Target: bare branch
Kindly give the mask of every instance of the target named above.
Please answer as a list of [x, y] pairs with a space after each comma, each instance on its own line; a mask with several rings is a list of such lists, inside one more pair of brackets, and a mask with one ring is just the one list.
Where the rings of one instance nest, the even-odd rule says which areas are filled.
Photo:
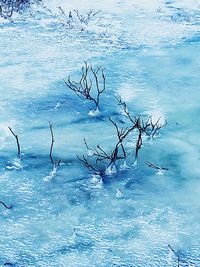
[[59, 6], [58, 8], [60, 12], [60, 14], [66, 16], [65, 11]]
[[[84, 142], [87, 149], [92, 151], [91, 155], [89, 155], [90, 158], [94, 158], [94, 160], [96, 163], [96, 167], [89, 162], [87, 158], [83, 155], [81, 159], [79, 156], [77, 156], [80, 161], [90, 170], [101, 175], [105, 173], [106, 169], [113, 164], [115, 165], [118, 160], [126, 159], [128, 154], [123, 144], [123, 142], [126, 136], [129, 129], [127, 128], [122, 128], [120, 129], [116, 122], [114, 122], [109, 116], [109, 121], [115, 126], [117, 135], [117, 139], [114, 145], [112, 150], [109, 152], [105, 151], [99, 144], [96, 147], [90, 148], [85, 138], [84, 137]], [[99, 165], [100, 161], [104, 165], [104, 169], [100, 171], [99, 169]]]
[[122, 106], [123, 110], [125, 114], [133, 124], [135, 124], [137, 119], [136, 117], [132, 117], [128, 110], [128, 108], [126, 102], [122, 101], [122, 98], [119, 96], [114, 96], [118, 103], [118, 105]]
[[139, 132], [136, 144], [135, 159], [136, 160], [137, 160], [139, 151], [141, 149], [142, 143], [142, 132], [140, 129]]
[[77, 157], [79, 160], [80, 161], [84, 164], [84, 166], [94, 173], [96, 174], [100, 174], [100, 171], [93, 166], [92, 163], [89, 162], [84, 155], [82, 155], [82, 159], [78, 154]]
[[176, 251], [170, 246], [172, 245], [168, 245], [169, 249], [173, 252], [177, 259], [177, 265], [178, 263], [177, 267], [180, 267], [180, 258]]
[[50, 151], [49, 156], [52, 163], [54, 166], [54, 161], [52, 156], [53, 146], [53, 145], [55, 141], [52, 127], [54, 126], [49, 122], [49, 126], [51, 134], [51, 140]]
[[11, 206], [6, 205], [3, 201], [0, 201], [0, 205], [1, 204], [7, 209], [12, 209], [13, 208], [12, 204]]
[[158, 170], [166, 170], [166, 171], [170, 169], [163, 167], [161, 167], [148, 161], [144, 162], [150, 167]]
[[100, 10], [96, 12], [92, 10], [88, 11], [86, 15], [84, 15], [80, 14], [78, 9], [74, 10], [74, 11], [76, 14], [78, 21], [83, 24], [88, 25], [91, 20], [98, 14], [102, 11]]
[[[81, 77], [79, 81], [75, 81], [71, 80], [71, 77], [69, 76], [67, 81], [64, 80], [64, 81], [68, 88], [74, 92], [77, 96], [83, 100], [87, 100], [92, 101], [95, 105], [96, 109], [99, 109], [100, 96], [106, 89], [106, 77], [104, 73], [104, 69], [100, 66], [96, 68], [93, 68], [92, 64], [89, 65], [86, 61], [84, 61], [84, 65], [82, 66], [81, 73]], [[100, 73], [101, 70], [101, 75]]]
[[17, 146], [17, 150], [18, 150], [17, 154], [19, 159], [21, 158], [21, 152], [20, 145], [18, 137], [19, 136], [15, 134], [13, 130], [12, 130], [10, 126], [8, 126], [9, 129], [13, 136], [15, 137]]
[[5, 265], [3, 266], [14, 266], [14, 264], [7, 262], [3, 264]]
[[160, 118], [155, 122], [153, 122], [152, 116], [149, 116], [147, 120], [145, 121], [140, 118], [140, 116], [138, 117], [132, 116], [128, 110], [126, 103], [123, 101], [122, 100], [120, 96], [115, 96], [116, 99], [119, 105], [122, 107], [125, 114], [128, 118], [132, 126], [128, 129], [124, 138], [131, 132], [137, 129], [138, 131], [138, 135], [136, 144], [135, 159], [137, 159], [139, 151], [142, 145], [142, 139], [143, 133], [151, 138], [152, 138], [157, 134], [159, 130], [165, 126], [166, 126], [167, 122], [163, 123], [165, 124], [160, 123]]
[[53, 148], [55, 140], [54, 137], [53, 128], [53, 124], [50, 123], [50, 121], [49, 121], [49, 125], [51, 136], [51, 140], [50, 151], [49, 155], [51, 162], [53, 166], [58, 167], [60, 165], [61, 161], [61, 159], [56, 162], [54, 161], [53, 157], [52, 153], [53, 155]]
[[164, 123], [160, 123], [160, 119], [162, 118], [158, 118], [158, 120], [154, 122], [153, 121], [152, 116], [150, 116], [145, 123], [143, 120], [140, 126], [143, 132], [148, 136], [152, 138], [158, 133], [158, 131], [167, 125], [167, 122]]

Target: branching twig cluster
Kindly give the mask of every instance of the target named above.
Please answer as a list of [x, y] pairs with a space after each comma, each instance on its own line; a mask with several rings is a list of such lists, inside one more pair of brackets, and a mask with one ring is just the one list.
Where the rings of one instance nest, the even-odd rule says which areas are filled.
[[99, 9], [98, 11], [90, 10], [85, 14], [81, 14], [79, 10], [77, 9], [74, 10], [69, 12], [68, 16], [63, 9], [61, 8], [63, 7], [58, 7], [61, 17], [61, 21], [63, 22], [66, 27], [72, 29], [78, 27], [76, 26], [81, 26], [81, 30], [83, 30], [83, 26], [88, 26], [89, 23], [93, 21], [96, 25], [101, 19], [102, 18], [98, 18], [96, 21], [95, 19], [97, 16], [101, 11]]
[[140, 117], [131, 116], [130, 112], [128, 110], [126, 103], [123, 101], [122, 101], [121, 97], [115, 97], [117, 100], [119, 105], [122, 106], [124, 114], [128, 117], [129, 121], [136, 127], [133, 128], [137, 128], [147, 135], [148, 137], [152, 138], [157, 134], [160, 129], [166, 126], [167, 122], [163, 123], [161, 123], [161, 118], [158, 118], [154, 123], [152, 116], [149, 116], [146, 121], [144, 120]]
[[145, 134], [151, 138], [152, 138], [157, 134], [159, 130], [165, 126], [166, 126], [167, 123], [165, 122], [164, 124], [160, 122], [160, 119], [162, 118], [158, 118], [154, 123], [151, 115], [144, 124], [143, 120], [142, 123], [142, 129], [145, 133]]
[[79, 10], [77, 8], [75, 11], [74, 9], [75, 15], [76, 13], [77, 19], [78, 19], [80, 23], [82, 23], [86, 25], [88, 25], [89, 22], [93, 19], [94, 19], [95, 16], [101, 12], [100, 10], [95, 12], [94, 10], [90, 10], [85, 14], [87, 15], [80, 14]]
[[138, 155], [138, 153], [142, 145], [142, 136], [145, 135], [149, 137], [150, 138], [152, 138], [156, 136], [157, 133], [158, 135], [159, 130], [166, 126], [167, 122], [163, 123], [160, 122], [160, 118], [154, 122], [152, 116], [149, 116], [146, 121], [139, 116], [137, 117], [131, 115], [128, 109], [127, 104], [123, 101], [122, 101], [121, 97], [115, 97], [117, 100], [119, 105], [123, 108], [123, 112], [127, 117], [129, 121], [132, 125], [129, 129], [128, 133], [132, 132], [132, 131], [136, 130], [138, 131], [138, 135], [136, 144], [135, 159], [137, 159]]
[[[120, 130], [119, 126], [110, 118], [109, 117], [110, 122], [115, 126], [116, 130], [117, 139], [114, 145], [112, 151], [108, 152], [104, 149], [99, 144], [95, 147], [90, 148], [87, 143], [86, 139], [84, 139], [84, 142], [86, 147], [88, 151], [89, 152], [87, 157], [84, 155], [81, 156], [83, 157], [77, 156], [80, 161], [84, 164], [84, 166], [94, 173], [97, 174], [104, 175], [105, 172], [109, 167], [116, 166], [116, 163], [120, 160], [126, 159], [128, 154], [124, 146], [123, 141], [124, 140], [127, 133], [128, 129], [121, 128]], [[90, 162], [88, 158], [89, 157], [93, 159], [95, 163]], [[101, 165], [102, 162], [104, 166], [99, 166]]]
[[[154, 123], [151, 116], [146, 121], [141, 119], [141, 117], [133, 117], [128, 110], [126, 103], [121, 100], [121, 98], [117, 98], [118, 104], [122, 106], [124, 112], [127, 117], [129, 122], [128, 127], [124, 128], [120, 128], [116, 122], [109, 117], [109, 121], [113, 124], [116, 130], [116, 141], [113, 148], [109, 153], [104, 150], [101, 145], [97, 145], [96, 147], [90, 148], [87, 143], [85, 139], [84, 140], [86, 148], [89, 152], [88, 156], [83, 155], [82, 157], [78, 156], [78, 158], [84, 165], [88, 169], [93, 172], [101, 175], [104, 174], [107, 169], [111, 166], [115, 166], [118, 161], [124, 159], [125, 161], [130, 153], [124, 144], [131, 132], [132, 133], [137, 134], [136, 139], [135, 152], [135, 156], [134, 161], [138, 160], [138, 155], [143, 143], [143, 136], [145, 135], [152, 138], [158, 133], [158, 131], [166, 125], [166, 123], [162, 124], [158, 120]], [[166, 168], [162, 168], [154, 164], [147, 162], [147, 165], [150, 167], [161, 170], [167, 170]], [[99, 163], [104, 163], [103, 170]], [[93, 157], [94, 161], [88, 160]]]
[[99, 109], [100, 101], [100, 97], [102, 93], [106, 90], [106, 77], [104, 73], [104, 69], [100, 66], [96, 68], [84, 61], [84, 66], [82, 66], [82, 70], [81, 77], [79, 81], [75, 81], [71, 80], [71, 77], [69, 76], [67, 81], [64, 81], [68, 88], [74, 92], [77, 96], [84, 100], [88, 100], [93, 102], [97, 111]]

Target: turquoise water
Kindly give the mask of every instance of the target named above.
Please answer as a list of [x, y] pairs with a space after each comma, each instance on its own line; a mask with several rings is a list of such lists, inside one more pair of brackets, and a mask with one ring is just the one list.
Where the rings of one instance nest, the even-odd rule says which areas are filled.
[[[142, 266], [162, 267], [178, 266], [177, 257], [168, 246], [172, 247], [180, 259], [180, 266], [200, 266], [200, 215], [199, 211], [200, 177], [200, 147], [199, 134], [200, 128], [199, 105], [200, 63], [199, 65], [200, 45], [199, 27], [200, 5], [194, 1], [163, 1], [155, 0], [149, 4], [144, 1], [93, 1], [89, 0], [68, 2], [68, 1], [45, 1], [43, 6], [33, 5], [30, 12], [26, 12], [21, 15], [14, 14], [12, 21], [0, 19], [0, 78], [1, 82], [0, 119], [0, 200], [14, 207], [10, 210], [0, 205], [0, 266], [40, 266], [79, 267]], [[113, 95], [121, 95], [133, 115], [160, 117], [163, 122], [167, 119], [167, 124], [153, 140], [144, 140], [136, 167], [132, 157], [128, 163], [129, 168], [102, 179], [89, 173], [76, 156], [87, 152], [82, 138], [86, 137], [90, 146], [100, 144], [107, 149], [111, 149], [115, 135], [115, 130], [108, 120], [109, 115], [118, 122], [123, 118]], [[81, 100], [66, 87], [63, 80], [70, 74], [74, 77], [78, 77], [84, 60], [106, 67], [107, 89], [101, 100], [101, 117], [88, 116], [89, 111], [94, 108], [90, 103]], [[83, 13], [90, 9], [101, 10], [96, 19], [86, 26], [74, 23], [72, 28], [67, 27], [65, 16], [59, 14], [58, 5], [67, 13], [77, 8]], [[53, 154], [56, 160], [62, 159], [62, 165], [53, 173], [49, 153], [51, 139], [48, 122], [53, 123], [55, 139]], [[9, 130], [8, 125], [18, 134], [22, 152], [22, 159], [18, 160], [15, 140]], [[168, 168], [168, 171], [160, 172], [147, 166], [146, 161]], [[134, 148], [134, 135], [128, 144], [129, 148]]]

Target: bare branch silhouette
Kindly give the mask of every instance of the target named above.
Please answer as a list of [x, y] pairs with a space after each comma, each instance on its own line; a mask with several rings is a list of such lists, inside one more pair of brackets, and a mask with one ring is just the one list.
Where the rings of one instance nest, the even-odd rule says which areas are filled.
[[135, 156], [135, 160], [137, 160], [139, 151], [141, 149], [142, 145], [142, 132], [140, 128], [139, 131], [136, 144]]
[[128, 110], [128, 108], [126, 102], [122, 101], [122, 100], [121, 96], [114, 96], [118, 103], [118, 105], [122, 106], [124, 114], [129, 118], [130, 122], [132, 122], [134, 124], [136, 123], [137, 119], [136, 117], [132, 117]]
[[50, 151], [49, 155], [51, 162], [54, 167], [58, 167], [60, 165], [61, 161], [61, 160], [62, 159], [58, 160], [58, 162], [55, 162], [53, 158], [53, 148], [55, 140], [53, 130], [53, 123], [52, 125], [49, 121], [49, 125], [51, 136], [51, 140]]
[[6, 205], [3, 201], [0, 201], [0, 205], [1, 204], [7, 209], [12, 209], [13, 208], [12, 204], [11, 206]]
[[159, 170], [166, 170], [166, 171], [170, 169], [163, 167], [161, 167], [148, 161], [144, 162], [151, 168], [153, 168]]
[[178, 263], [177, 267], [180, 267], [180, 258], [176, 251], [170, 246], [172, 245], [168, 245], [169, 249], [173, 252], [177, 259], [177, 265]]
[[120, 96], [115, 96], [116, 99], [119, 105], [122, 106], [124, 112], [127, 116], [132, 124], [133, 124], [133, 129], [132, 127], [131, 131], [137, 128], [139, 129], [148, 136], [153, 138], [158, 132], [161, 129], [167, 125], [167, 122], [163, 123], [160, 122], [161, 118], [157, 119], [154, 123], [152, 116], [149, 116], [146, 121], [141, 119], [141, 117], [136, 117], [131, 116], [130, 112], [128, 111], [127, 104], [123, 101], [122, 100]]
[[160, 123], [161, 118], [157, 119], [154, 123], [151, 115], [147, 120], [147, 121], [144, 122], [143, 120], [141, 123], [141, 128], [144, 133], [148, 136], [152, 138], [158, 133], [158, 131], [167, 125], [167, 122], [163, 123]]
[[86, 15], [84, 15], [80, 14], [78, 9], [74, 10], [74, 12], [75, 12], [78, 19], [80, 23], [82, 23], [86, 25], [88, 25], [88, 24], [95, 16], [101, 12], [101, 10], [94, 12], [96, 11], [90, 10], [88, 11]]
[[[121, 160], [126, 159], [128, 155], [127, 151], [124, 146], [123, 142], [126, 137], [129, 130], [128, 128], [119, 128], [119, 127], [116, 122], [114, 122], [109, 116], [109, 121], [113, 124], [116, 130], [116, 135], [117, 139], [114, 145], [112, 150], [109, 152], [105, 151], [99, 143], [96, 147], [89, 147], [89, 146], [85, 138], [84, 139], [84, 143], [86, 147], [91, 153], [90, 152], [88, 156], [83, 155], [82, 158], [78, 156], [77, 156], [80, 161], [84, 164], [84, 166], [94, 173], [97, 174], [103, 175], [109, 167], [116, 165], [117, 161]], [[90, 162], [87, 157], [93, 158], [95, 162], [95, 165]], [[100, 163], [104, 165], [104, 167], [100, 167]]]
[[130, 122], [130, 124], [133, 126], [130, 126], [127, 132], [127, 135], [131, 132], [135, 130], [139, 131], [138, 132], [138, 135], [136, 143], [135, 160], [137, 160], [139, 152], [142, 146], [142, 139], [143, 135], [147, 135], [149, 138], [153, 138], [158, 132], [159, 130], [165, 126], [166, 126], [167, 122], [163, 123], [160, 123], [160, 117], [157, 121], [153, 122], [152, 116], [150, 116], [146, 119], [148, 120], [143, 120], [140, 116], [136, 117], [131, 115], [128, 109], [127, 104], [123, 101], [122, 100], [120, 96], [115, 96], [116, 99], [118, 103], [123, 109], [124, 114], [126, 115]]
[[12, 128], [8, 126], [9, 129], [13, 136], [15, 137], [17, 146], [17, 150], [18, 150], [17, 154], [19, 159], [21, 158], [21, 152], [20, 145], [18, 137], [18, 135], [16, 135], [12, 129], [10, 129]]
[[79, 81], [72, 81], [70, 76], [69, 76], [67, 81], [64, 81], [68, 88], [74, 92], [77, 96], [83, 100], [87, 100], [92, 101], [95, 105], [96, 109], [99, 109], [100, 96], [106, 89], [106, 77], [104, 73], [104, 69], [100, 66], [96, 68], [93, 68], [92, 64], [88, 64], [88, 63], [84, 61], [84, 66], [82, 66], [82, 72], [81, 77]]
[[86, 155], [82, 155], [82, 159], [78, 154], [77, 157], [79, 160], [79, 161], [83, 163], [83, 165], [93, 173], [99, 175], [101, 175], [102, 174], [100, 170], [99, 170], [90, 162], [89, 161], [85, 156]]

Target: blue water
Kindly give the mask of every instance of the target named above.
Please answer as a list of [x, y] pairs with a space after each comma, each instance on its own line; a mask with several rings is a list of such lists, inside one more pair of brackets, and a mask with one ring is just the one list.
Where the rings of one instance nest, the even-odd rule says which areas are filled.
[[[0, 266], [6, 266], [107, 267], [115, 266], [120, 267], [169, 267], [178, 266], [177, 260], [179, 256], [181, 266], [200, 266], [200, 212], [199, 196], [200, 192], [200, 144], [199, 135], [200, 129], [199, 102], [200, 66], [199, 62], [200, 50], [199, 20], [200, 16], [200, 5], [194, 1], [167, 1], [155, 0], [150, 3], [145, 1], [113, 0], [106, 1], [76, 0], [72, 3], [50, 0], [41, 5], [32, 5], [31, 9], [21, 14], [14, 14], [11, 20], [0, 20], [0, 152], [0, 200], [14, 207], [10, 210], [0, 205]], [[114, 97], [118, 93], [127, 104], [131, 113], [137, 116], [160, 118], [168, 123], [153, 140], [144, 140], [136, 166], [132, 157], [127, 163], [129, 167], [101, 180], [87, 171], [75, 155], [87, 153], [82, 139], [86, 137], [91, 147], [100, 144], [109, 151], [115, 138], [115, 130], [106, 117], [110, 116], [118, 122], [123, 118]], [[83, 60], [105, 67], [107, 82], [107, 89], [101, 100], [101, 117], [87, 115], [95, 107], [86, 101], [82, 101], [67, 88], [63, 81], [70, 74], [75, 78], [79, 77]], [[66, 26], [66, 16], [59, 14], [58, 5], [67, 13], [78, 8], [83, 14], [90, 9], [101, 10], [96, 19], [87, 25], [74, 22], [72, 29]], [[48, 122], [53, 123], [55, 139], [53, 154], [56, 161], [62, 158], [62, 163], [54, 173], [49, 156], [49, 151], [51, 140]], [[7, 126], [12, 127], [19, 137], [23, 157], [18, 161], [15, 140]], [[170, 170], [160, 172], [147, 166], [146, 160]], [[133, 136], [128, 143], [129, 148], [134, 148], [135, 140]], [[172, 247], [177, 255], [168, 246]]]

